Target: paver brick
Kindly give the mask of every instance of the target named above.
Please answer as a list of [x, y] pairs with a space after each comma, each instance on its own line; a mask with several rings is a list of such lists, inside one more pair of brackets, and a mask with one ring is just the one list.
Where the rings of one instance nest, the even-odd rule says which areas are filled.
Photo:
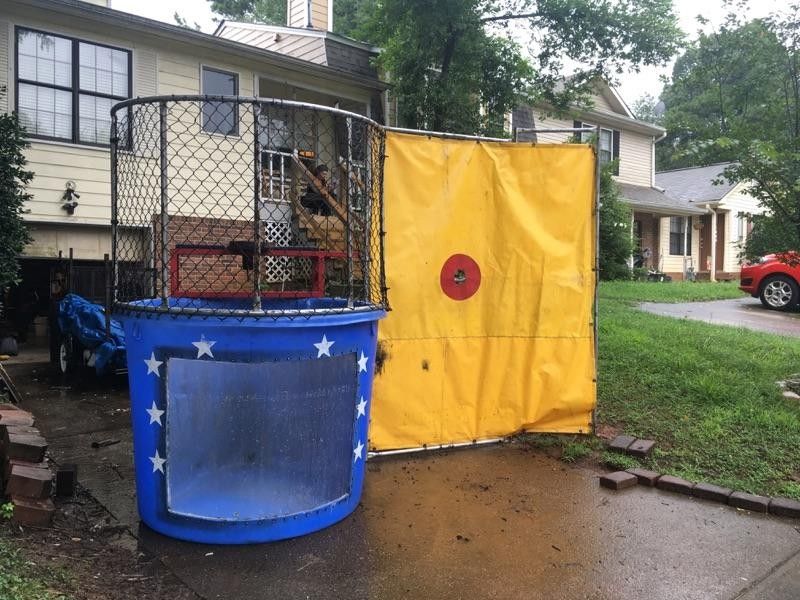
[[44, 458], [47, 447], [47, 443], [45, 439], [39, 435], [34, 433], [30, 433], [14, 432], [11, 428], [7, 428], [4, 440], [4, 448], [6, 457], [9, 458], [25, 460], [31, 462], [41, 462]]
[[10, 476], [6, 485], [6, 494], [12, 496], [16, 496], [39, 499], [49, 498], [52, 492], [52, 474], [49, 469], [41, 467], [33, 467], [21, 465], [16, 465], [12, 468]]
[[33, 426], [34, 422], [34, 417], [28, 412], [18, 409], [14, 409], [12, 410], [0, 410], [0, 425], [14, 425]]
[[768, 497], [756, 495], [743, 492], [733, 492], [729, 498], [729, 504], [735, 507], [749, 510], [755, 512], [759, 512], [764, 513], [768, 512], [770, 498]]
[[657, 481], [660, 477], [659, 473], [645, 469], [639, 468], [631, 468], [626, 471], [636, 476], [639, 484], [650, 487], [654, 487]]
[[51, 523], [55, 507], [51, 499], [48, 498], [43, 500], [25, 498], [12, 496], [11, 502], [14, 506], [12, 519], [16, 524], [39, 527], [48, 527]]
[[620, 490], [635, 486], [637, 484], [638, 480], [636, 476], [630, 473], [623, 471], [618, 471], [611, 473], [605, 474], [600, 477], [600, 485], [603, 487], [614, 490]]
[[733, 491], [733, 490], [726, 488], [703, 482], [696, 483], [692, 491], [694, 496], [700, 498], [724, 503], [728, 503], [729, 498]]
[[800, 502], [790, 499], [779, 497], [775, 498], [772, 498], [769, 505], [769, 512], [774, 515], [796, 518], [800, 518]]
[[655, 441], [649, 440], [637, 439], [627, 448], [626, 452], [631, 455], [641, 458], [646, 458], [655, 446]]
[[33, 467], [48, 468], [48, 463], [45, 461], [36, 463], [17, 459], [5, 459], [3, 466], [3, 482], [8, 481], [13, 466], [18, 465]]
[[625, 435], [621, 435], [614, 438], [608, 445], [609, 449], [621, 452], [625, 452], [630, 445], [637, 439], [633, 437]]
[[656, 483], [657, 488], [665, 490], [684, 494], [691, 495], [694, 484], [684, 479], [678, 477], [667, 475], [662, 475]]

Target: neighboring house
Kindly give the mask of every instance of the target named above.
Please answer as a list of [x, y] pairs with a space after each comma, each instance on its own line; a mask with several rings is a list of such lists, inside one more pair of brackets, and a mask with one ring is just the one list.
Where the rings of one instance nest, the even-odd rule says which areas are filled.
[[[326, 42], [326, 57], [295, 56], [289, 49], [282, 53], [235, 40], [232, 27], [222, 27], [219, 37], [113, 10], [102, 0], [4, 0], [0, 5], [0, 84], [8, 90], [0, 100], [0, 112], [17, 111], [28, 130], [32, 146], [25, 152], [34, 178], [28, 189], [33, 198], [24, 206], [33, 239], [22, 259], [20, 295], [39, 295], [42, 311], [46, 310], [51, 281], [59, 267], [58, 257], [74, 253], [76, 267], [84, 269], [85, 281], [81, 291], [100, 300], [104, 296], [103, 257], [110, 252], [110, 157], [109, 148], [110, 108], [115, 102], [132, 97], [177, 94], [234, 94], [298, 100], [345, 108], [383, 122], [387, 85], [380, 81], [368, 62], [369, 48], [333, 37], [318, 37]], [[74, 211], [64, 207], [68, 182], [73, 182], [80, 197]], [[291, 0], [291, 11], [303, 13], [310, 4], [300, 0]]]
[[[689, 230], [692, 238], [692, 264], [699, 277], [713, 280], [734, 278], [740, 270], [739, 252], [751, 228], [750, 215], [764, 213], [756, 199], [746, 193], [747, 183], [732, 184], [726, 181], [717, 183], [729, 162], [701, 167], [678, 169], [656, 173], [656, 183], [670, 198], [684, 206], [702, 210], [703, 215], [693, 216]], [[680, 230], [682, 225], [673, 218], [669, 221], [670, 259], [681, 252], [673, 232]]]

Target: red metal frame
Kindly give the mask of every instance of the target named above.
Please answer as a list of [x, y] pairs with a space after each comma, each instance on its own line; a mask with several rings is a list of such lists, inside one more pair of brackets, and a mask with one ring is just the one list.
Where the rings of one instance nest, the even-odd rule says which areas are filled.
[[[275, 256], [300, 257], [312, 259], [313, 264], [312, 273], [312, 286], [310, 290], [274, 291], [262, 291], [260, 296], [270, 298], [304, 298], [308, 297], [317, 298], [324, 296], [325, 276], [325, 259], [332, 258], [342, 259], [347, 257], [346, 252], [315, 249], [269, 247], [262, 251], [261, 256]], [[219, 247], [177, 247], [172, 249], [170, 256], [170, 294], [175, 297], [200, 298], [248, 298], [253, 295], [253, 291], [241, 291], [221, 292], [185, 290], [181, 289], [180, 268], [180, 257], [185, 256], [244, 256], [221, 246]]]

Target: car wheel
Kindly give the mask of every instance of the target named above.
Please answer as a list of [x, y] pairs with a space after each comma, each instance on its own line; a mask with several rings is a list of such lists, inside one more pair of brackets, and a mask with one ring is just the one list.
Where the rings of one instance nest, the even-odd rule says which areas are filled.
[[776, 275], [768, 278], [761, 286], [760, 300], [765, 307], [775, 310], [786, 311], [797, 305], [800, 298], [800, 289], [795, 281], [790, 277], [783, 275]]

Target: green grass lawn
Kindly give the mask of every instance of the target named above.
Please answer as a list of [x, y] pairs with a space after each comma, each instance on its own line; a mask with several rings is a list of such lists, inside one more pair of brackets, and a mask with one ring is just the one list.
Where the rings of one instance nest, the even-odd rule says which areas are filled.
[[612, 282], [604, 282], [600, 285], [599, 292], [600, 297], [604, 299], [632, 302], [667, 302], [672, 303], [736, 298], [746, 296], [738, 288], [738, 282], [670, 282], [666, 283], [627, 281], [616, 281]]
[[[612, 283], [600, 285], [598, 424], [621, 428], [625, 433], [658, 441], [654, 455], [640, 464], [661, 472], [682, 476], [693, 481], [705, 481], [756, 493], [800, 498], [800, 403], [782, 398], [775, 382], [800, 371], [800, 340], [698, 322], [650, 315], [629, 305], [639, 300], [666, 301], [699, 300], [738, 297], [735, 285], [712, 283]], [[634, 463], [606, 454], [604, 458], [620, 467]]]

